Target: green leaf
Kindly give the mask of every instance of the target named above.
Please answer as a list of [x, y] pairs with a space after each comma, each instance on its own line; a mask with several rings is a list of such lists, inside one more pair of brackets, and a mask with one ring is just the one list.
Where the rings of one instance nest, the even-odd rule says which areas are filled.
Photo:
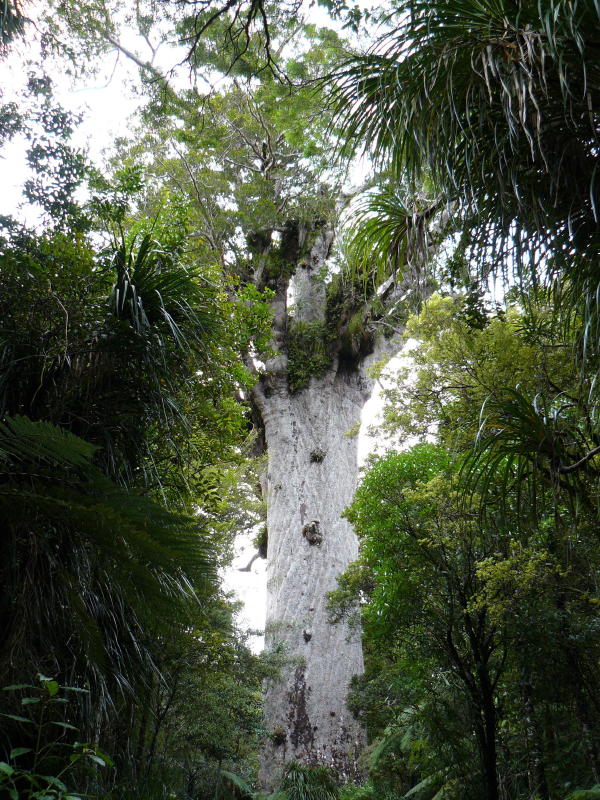
[[38, 687], [32, 685], [26, 684], [14, 684], [2, 687], [3, 691], [13, 691], [27, 688], [28, 689], [38, 689]]
[[58, 721], [52, 721], [51, 724], [55, 725], [67, 730], [71, 730], [75, 731], [78, 730], [77, 727], [69, 723]]
[[13, 775], [15, 769], [8, 764], [6, 762], [0, 761], [0, 772], [1, 772], [9, 776]]
[[436, 774], [427, 776], [417, 784], [410, 789], [404, 796], [404, 798], [412, 798], [428, 790], [429, 790], [439, 782], [439, 776]]
[[245, 781], [239, 776], [235, 774], [225, 770], [220, 770], [220, 774], [227, 780], [230, 782], [245, 795], [252, 796], [253, 794], [253, 790], [246, 781]]
[[32, 697], [25, 697], [27, 698], [22, 698], [21, 703], [23, 705], [27, 705], [31, 704], [38, 703], [40, 702], [40, 698]]
[[10, 754], [10, 758], [12, 759], [17, 757], [26, 753], [32, 752], [32, 748], [19, 747], [11, 750]]
[[21, 716], [10, 714], [2, 713], [0, 716], [3, 716], [11, 719], [15, 721], [27, 723], [32, 724], [32, 720], [26, 718]]
[[55, 696], [59, 690], [59, 686], [58, 682], [54, 680], [49, 680], [51, 681], [46, 682], [46, 688], [48, 692], [51, 697]]
[[91, 754], [87, 754], [87, 757], [101, 766], [106, 766], [106, 762], [104, 759], [97, 755], [93, 754], [89, 753]]
[[600, 797], [600, 786], [597, 785], [588, 790], [576, 790], [567, 796], [566, 800], [598, 800]]
[[61, 791], [66, 792], [68, 787], [64, 784], [61, 780], [54, 776], [49, 776], [43, 775], [42, 778], [47, 781], [50, 785], [55, 786], [61, 790]]
[[107, 754], [99, 749], [96, 749], [96, 755], [100, 757], [105, 761], [106, 765], [110, 767], [114, 767], [114, 763], [111, 757]]

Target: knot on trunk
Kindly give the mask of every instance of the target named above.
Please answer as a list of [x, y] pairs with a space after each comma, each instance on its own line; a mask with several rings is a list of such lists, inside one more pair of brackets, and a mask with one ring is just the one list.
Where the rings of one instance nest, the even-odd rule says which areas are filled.
[[319, 447], [315, 447], [310, 453], [310, 463], [322, 463], [326, 455], [326, 451]]
[[302, 530], [302, 534], [306, 539], [310, 545], [320, 545], [323, 538], [320, 529], [320, 524], [318, 520], [314, 520], [305, 525]]
[[286, 732], [282, 728], [278, 727], [272, 732], [270, 736], [271, 740], [276, 747], [283, 745], [286, 741], [287, 737]]

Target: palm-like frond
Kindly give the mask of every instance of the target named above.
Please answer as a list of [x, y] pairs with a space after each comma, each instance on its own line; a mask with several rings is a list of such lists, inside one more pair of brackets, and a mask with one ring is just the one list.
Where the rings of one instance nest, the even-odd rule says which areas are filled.
[[22, 13], [21, 4], [18, 0], [0, 0], [0, 54], [4, 50], [9, 43], [23, 31], [25, 19]]
[[406, 198], [408, 194], [405, 187], [392, 183], [367, 192], [351, 205], [348, 215], [351, 222], [347, 229], [344, 244], [351, 254], [350, 263], [356, 263], [358, 273], [363, 281], [374, 280], [375, 286], [379, 286], [391, 275], [401, 276], [408, 267], [419, 273], [427, 260], [432, 242], [429, 227], [432, 218], [440, 208], [439, 201], [413, 195], [409, 203]]
[[287, 765], [280, 789], [287, 800], [336, 800], [339, 794], [337, 783], [333, 774], [326, 766], [306, 766], [293, 761]]
[[[122, 483], [158, 486], [163, 479], [156, 465], [180, 463], [181, 445], [175, 445], [175, 438], [192, 449], [200, 421], [209, 426], [217, 412], [214, 399], [234, 390], [237, 375], [228, 376], [220, 365], [233, 362], [239, 333], [230, 322], [239, 313], [229, 305], [217, 275], [210, 268], [188, 269], [183, 259], [164, 251], [149, 236], [97, 257], [87, 241], [71, 242], [65, 236], [37, 237], [25, 232], [2, 239], [2, 278], [4, 290], [0, 302], [0, 417], [22, 415], [54, 422], [97, 446], [97, 463], [102, 463], [107, 474]], [[174, 470], [167, 466], [176, 494], [186, 493], [181, 471], [173, 481]], [[172, 443], [169, 462], [164, 450]], [[164, 452], [155, 450], [158, 439]]]
[[565, 403], [561, 395], [548, 400], [539, 396], [532, 398], [518, 389], [506, 389], [501, 397], [489, 397], [482, 409], [480, 426], [474, 451], [466, 458], [462, 474], [469, 492], [476, 492], [481, 496], [483, 505], [490, 501], [503, 508], [516, 498], [519, 508], [523, 499], [534, 512], [545, 491], [549, 489], [551, 502], [557, 502], [557, 494], [561, 492], [565, 500], [590, 500], [582, 478], [598, 480], [598, 473], [594, 465], [594, 459], [597, 449], [588, 441], [578, 418], [574, 415], [572, 403]]
[[[208, 286], [199, 286], [201, 279], [198, 273], [174, 262], [170, 255], [146, 233], [137, 247], [135, 239], [130, 245], [124, 242], [114, 251], [113, 264], [117, 274], [117, 279], [110, 296], [110, 306], [117, 317], [128, 319], [137, 333], [145, 333], [154, 326], [164, 326], [178, 346], [186, 349], [192, 343], [199, 343], [202, 337], [213, 331], [217, 324], [208, 297]], [[182, 324], [187, 323], [183, 331]]]
[[[408, 759], [411, 755], [411, 749], [418, 751], [421, 743], [421, 732], [419, 728], [419, 717], [424, 709], [417, 707], [405, 709], [394, 723], [386, 728], [380, 740], [375, 747], [370, 756], [370, 766], [375, 775], [378, 769], [385, 769], [385, 763], [386, 759], [394, 760], [400, 752]], [[454, 770], [443, 765], [433, 763], [421, 771], [422, 777], [402, 796], [402, 800], [442, 800], [446, 797], [452, 797], [452, 786], [455, 781]]]
[[251, 786], [242, 778], [238, 775], [229, 771], [221, 769], [220, 774], [224, 779], [238, 790], [242, 796], [252, 798], [255, 794]]
[[599, 8], [595, 3], [554, 0], [523, 4], [505, 0], [419, 0], [401, 3], [389, 21], [396, 26], [370, 53], [352, 60], [340, 72], [334, 95], [338, 115], [351, 149], [370, 147], [376, 159], [398, 175], [406, 174], [417, 183], [426, 173], [446, 196], [459, 202], [464, 216], [478, 220], [489, 261], [491, 241], [496, 243], [502, 256], [506, 247], [512, 248], [515, 220], [529, 232], [522, 244], [531, 250], [559, 242], [570, 250], [589, 248], [598, 231], [597, 145], [600, 65], [595, 46], [600, 28]]

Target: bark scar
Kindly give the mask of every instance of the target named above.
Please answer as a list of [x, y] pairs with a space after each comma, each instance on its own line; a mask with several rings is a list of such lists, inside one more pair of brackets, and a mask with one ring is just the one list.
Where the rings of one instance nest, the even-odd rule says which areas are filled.
[[306, 686], [305, 671], [305, 666], [298, 666], [295, 671], [293, 688], [288, 692], [288, 700], [290, 708], [288, 720], [290, 731], [289, 737], [295, 749], [301, 746], [310, 751], [314, 745], [314, 733], [307, 710], [307, 701], [311, 688]]
[[300, 508], [301, 524], [304, 525], [304, 521], [306, 516], [306, 507], [307, 509], [306, 503], [301, 503]]

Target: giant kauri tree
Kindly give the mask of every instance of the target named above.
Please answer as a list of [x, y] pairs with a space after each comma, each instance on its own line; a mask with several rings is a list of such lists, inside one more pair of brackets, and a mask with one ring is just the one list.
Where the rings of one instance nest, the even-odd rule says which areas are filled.
[[[295, 31], [299, 51], [285, 65], [292, 86], [267, 71], [251, 79], [252, 49], [236, 62], [225, 88], [193, 108], [188, 98], [160, 106], [161, 123], [136, 146], [154, 154], [154, 170], [159, 183], [186, 197], [197, 219], [196, 248], [212, 255], [232, 277], [232, 289], [243, 284], [271, 296], [272, 336], [269, 355], [260, 363], [247, 351], [246, 360], [258, 378], [249, 397], [257, 444], [268, 452], [268, 464], [261, 483], [267, 510], [268, 552], [268, 597], [266, 647], [284, 652], [287, 666], [266, 687], [265, 716], [267, 735], [262, 764], [262, 783], [271, 787], [282, 765], [292, 760], [333, 766], [342, 776], [354, 777], [365, 735], [345, 707], [350, 679], [363, 670], [360, 633], [328, 623], [326, 604], [338, 576], [357, 555], [357, 542], [351, 524], [341, 515], [351, 500], [358, 479], [357, 436], [361, 411], [373, 385], [365, 365], [393, 346], [378, 330], [397, 330], [393, 322], [407, 305], [391, 280], [377, 291], [377, 281], [362, 281], [358, 270], [351, 270], [336, 244], [340, 212], [348, 198], [342, 192], [345, 164], [330, 165], [334, 139], [321, 95], [309, 82], [341, 56], [342, 44], [335, 33], [309, 26]], [[407, 223], [408, 213], [398, 204], [394, 211]], [[404, 250], [399, 241], [396, 257]]]

